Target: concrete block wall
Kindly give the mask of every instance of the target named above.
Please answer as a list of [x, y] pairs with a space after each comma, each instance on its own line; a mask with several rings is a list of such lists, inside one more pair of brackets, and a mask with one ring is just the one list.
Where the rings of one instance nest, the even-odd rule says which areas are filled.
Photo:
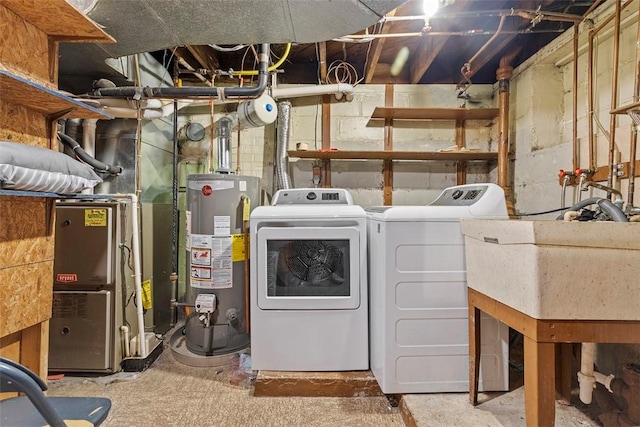
[[[332, 102], [331, 107], [331, 147], [341, 150], [382, 150], [384, 146], [384, 125], [378, 122], [369, 124], [369, 120], [375, 108], [385, 106], [385, 85], [361, 85], [356, 87], [353, 102]], [[393, 204], [426, 204], [434, 200], [442, 189], [455, 184], [455, 162], [394, 162], [394, 173]], [[364, 206], [374, 206], [383, 204], [383, 162], [374, 160], [332, 160], [331, 165], [331, 186], [347, 188], [352, 193], [355, 202]], [[430, 122], [394, 122], [393, 137], [394, 150], [435, 151], [455, 146], [455, 122], [434, 121]], [[292, 99], [292, 124], [289, 149], [294, 149], [297, 143], [307, 143], [310, 149], [320, 149], [322, 144], [322, 97]], [[462, 102], [458, 97], [454, 85], [395, 85], [393, 105], [399, 107], [458, 108]], [[496, 133], [495, 122], [467, 122], [466, 131], [467, 147], [484, 150], [495, 149]], [[303, 159], [290, 159], [293, 182], [296, 187], [312, 186], [312, 168], [315, 160]], [[468, 182], [495, 182], [495, 164], [471, 163], [468, 169]], [[470, 92], [474, 97], [474, 103], [469, 103], [468, 108], [494, 107], [495, 103], [491, 85], [475, 85]]]
[[[573, 154], [573, 69], [572, 46], [573, 29], [572, 28], [514, 71], [514, 76], [511, 81], [511, 98], [510, 149], [516, 159], [512, 166], [517, 213], [527, 213], [552, 209], [560, 207], [561, 191], [557, 178], [559, 169], [571, 170]], [[612, 31], [604, 29], [596, 39], [594, 79], [594, 114], [608, 133], [611, 105], [611, 88], [613, 64], [613, 44]], [[636, 36], [637, 32], [637, 7], [630, 6], [624, 15], [620, 43], [618, 106], [631, 103], [634, 76]], [[589, 28], [583, 24], [580, 29], [578, 68], [577, 134], [579, 143], [579, 167], [589, 168], [587, 79], [588, 67], [587, 45]], [[622, 162], [629, 161], [629, 144], [631, 132], [631, 119], [626, 116], [618, 116], [616, 130], [616, 144]], [[608, 139], [596, 124], [594, 130], [596, 143], [595, 162], [597, 167], [607, 167], [609, 146]], [[596, 25], [613, 12], [613, 2], [609, 2], [593, 19]], [[567, 204], [580, 196], [575, 188], [567, 191]], [[583, 198], [591, 196], [605, 196], [604, 192], [596, 190], [581, 194]], [[626, 199], [628, 180], [623, 180], [618, 187]], [[550, 214], [539, 218], [554, 218], [556, 214]]]

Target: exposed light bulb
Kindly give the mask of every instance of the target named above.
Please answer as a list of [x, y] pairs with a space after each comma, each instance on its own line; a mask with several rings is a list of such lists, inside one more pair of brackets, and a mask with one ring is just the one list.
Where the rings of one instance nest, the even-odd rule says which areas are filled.
[[440, 5], [440, 0], [423, 0], [423, 8], [425, 19], [428, 19], [432, 17], [437, 11]]

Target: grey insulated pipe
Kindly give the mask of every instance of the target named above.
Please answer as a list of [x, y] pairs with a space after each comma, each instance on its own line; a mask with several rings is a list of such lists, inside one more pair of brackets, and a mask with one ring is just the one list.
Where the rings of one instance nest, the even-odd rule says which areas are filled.
[[276, 169], [277, 189], [289, 189], [292, 187], [289, 172], [289, 166], [287, 150], [288, 150], [290, 136], [291, 114], [291, 103], [287, 101], [278, 103], [277, 141], [276, 154]]
[[98, 88], [89, 94], [95, 97], [109, 97], [132, 98], [136, 99], [145, 98], [217, 98], [221, 99], [230, 97], [241, 98], [252, 98], [260, 96], [267, 87], [268, 78], [269, 44], [261, 44], [258, 55], [258, 81], [257, 86], [251, 87], [138, 87], [124, 87]]
[[122, 173], [122, 168], [118, 166], [110, 165], [104, 163], [92, 157], [83, 150], [78, 142], [63, 133], [58, 132], [58, 135], [62, 143], [74, 152], [75, 155], [82, 161], [90, 166], [98, 172], [109, 173], [115, 175]]
[[[625, 214], [615, 205], [607, 199], [594, 197], [596, 198], [589, 198], [581, 201], [576, 204], [567, 210], [570, 211], [576, 211], [592, 204], [596, 204], [616, 222], [629, 222]], [[563, 219], [563, 215], [561, 215], [556, 219]]]

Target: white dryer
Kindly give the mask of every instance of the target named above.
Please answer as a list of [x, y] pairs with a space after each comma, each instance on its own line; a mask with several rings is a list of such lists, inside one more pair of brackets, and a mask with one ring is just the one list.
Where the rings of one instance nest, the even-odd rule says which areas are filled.
[[[503, 190], [494, 184], [474, 184], [446, 188], [430, 206], [393, 206], [367, 209], [369, 251], [368, 255], [370, 304], [371, 369], [384, 393], [464, 392], [469, 390], [468, 315], [464, 242], [459, 223], [461, 217], [508, 219]], [[508, 327], [486, 316], [482, 321], [481, 388], [487, 390], [508, 390]]]
[[351, 196], [345, 189], [283, 189], [276, 193], [271, 206], [255, 208], [250, 217], [251, 241], [250, 305], [252, 368], [258, 370], [303, 371], [330, 371], [365, 370], [369, 369], [368, 336], [368, 306], [366, 256], [366, 214], [362, 208], [353, 204]]

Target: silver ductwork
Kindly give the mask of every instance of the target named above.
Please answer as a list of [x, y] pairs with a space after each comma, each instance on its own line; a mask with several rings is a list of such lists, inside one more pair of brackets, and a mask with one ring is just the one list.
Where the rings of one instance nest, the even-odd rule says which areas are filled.
[[291, 103], [287, 101], [278, 103], [277, 141], [276, 154], [276, 169], [277, 189], [288, 189], [292, 188], [290, 175], [289, 172], [289, 166], [287, 150], [288, 150], [290, 136], [291, 116]]
[[218, 121], [216, 130], [218, 142], [218, 145], [217, 173], [231, 173], [231, 135], [232, 119], [225, 117]]

